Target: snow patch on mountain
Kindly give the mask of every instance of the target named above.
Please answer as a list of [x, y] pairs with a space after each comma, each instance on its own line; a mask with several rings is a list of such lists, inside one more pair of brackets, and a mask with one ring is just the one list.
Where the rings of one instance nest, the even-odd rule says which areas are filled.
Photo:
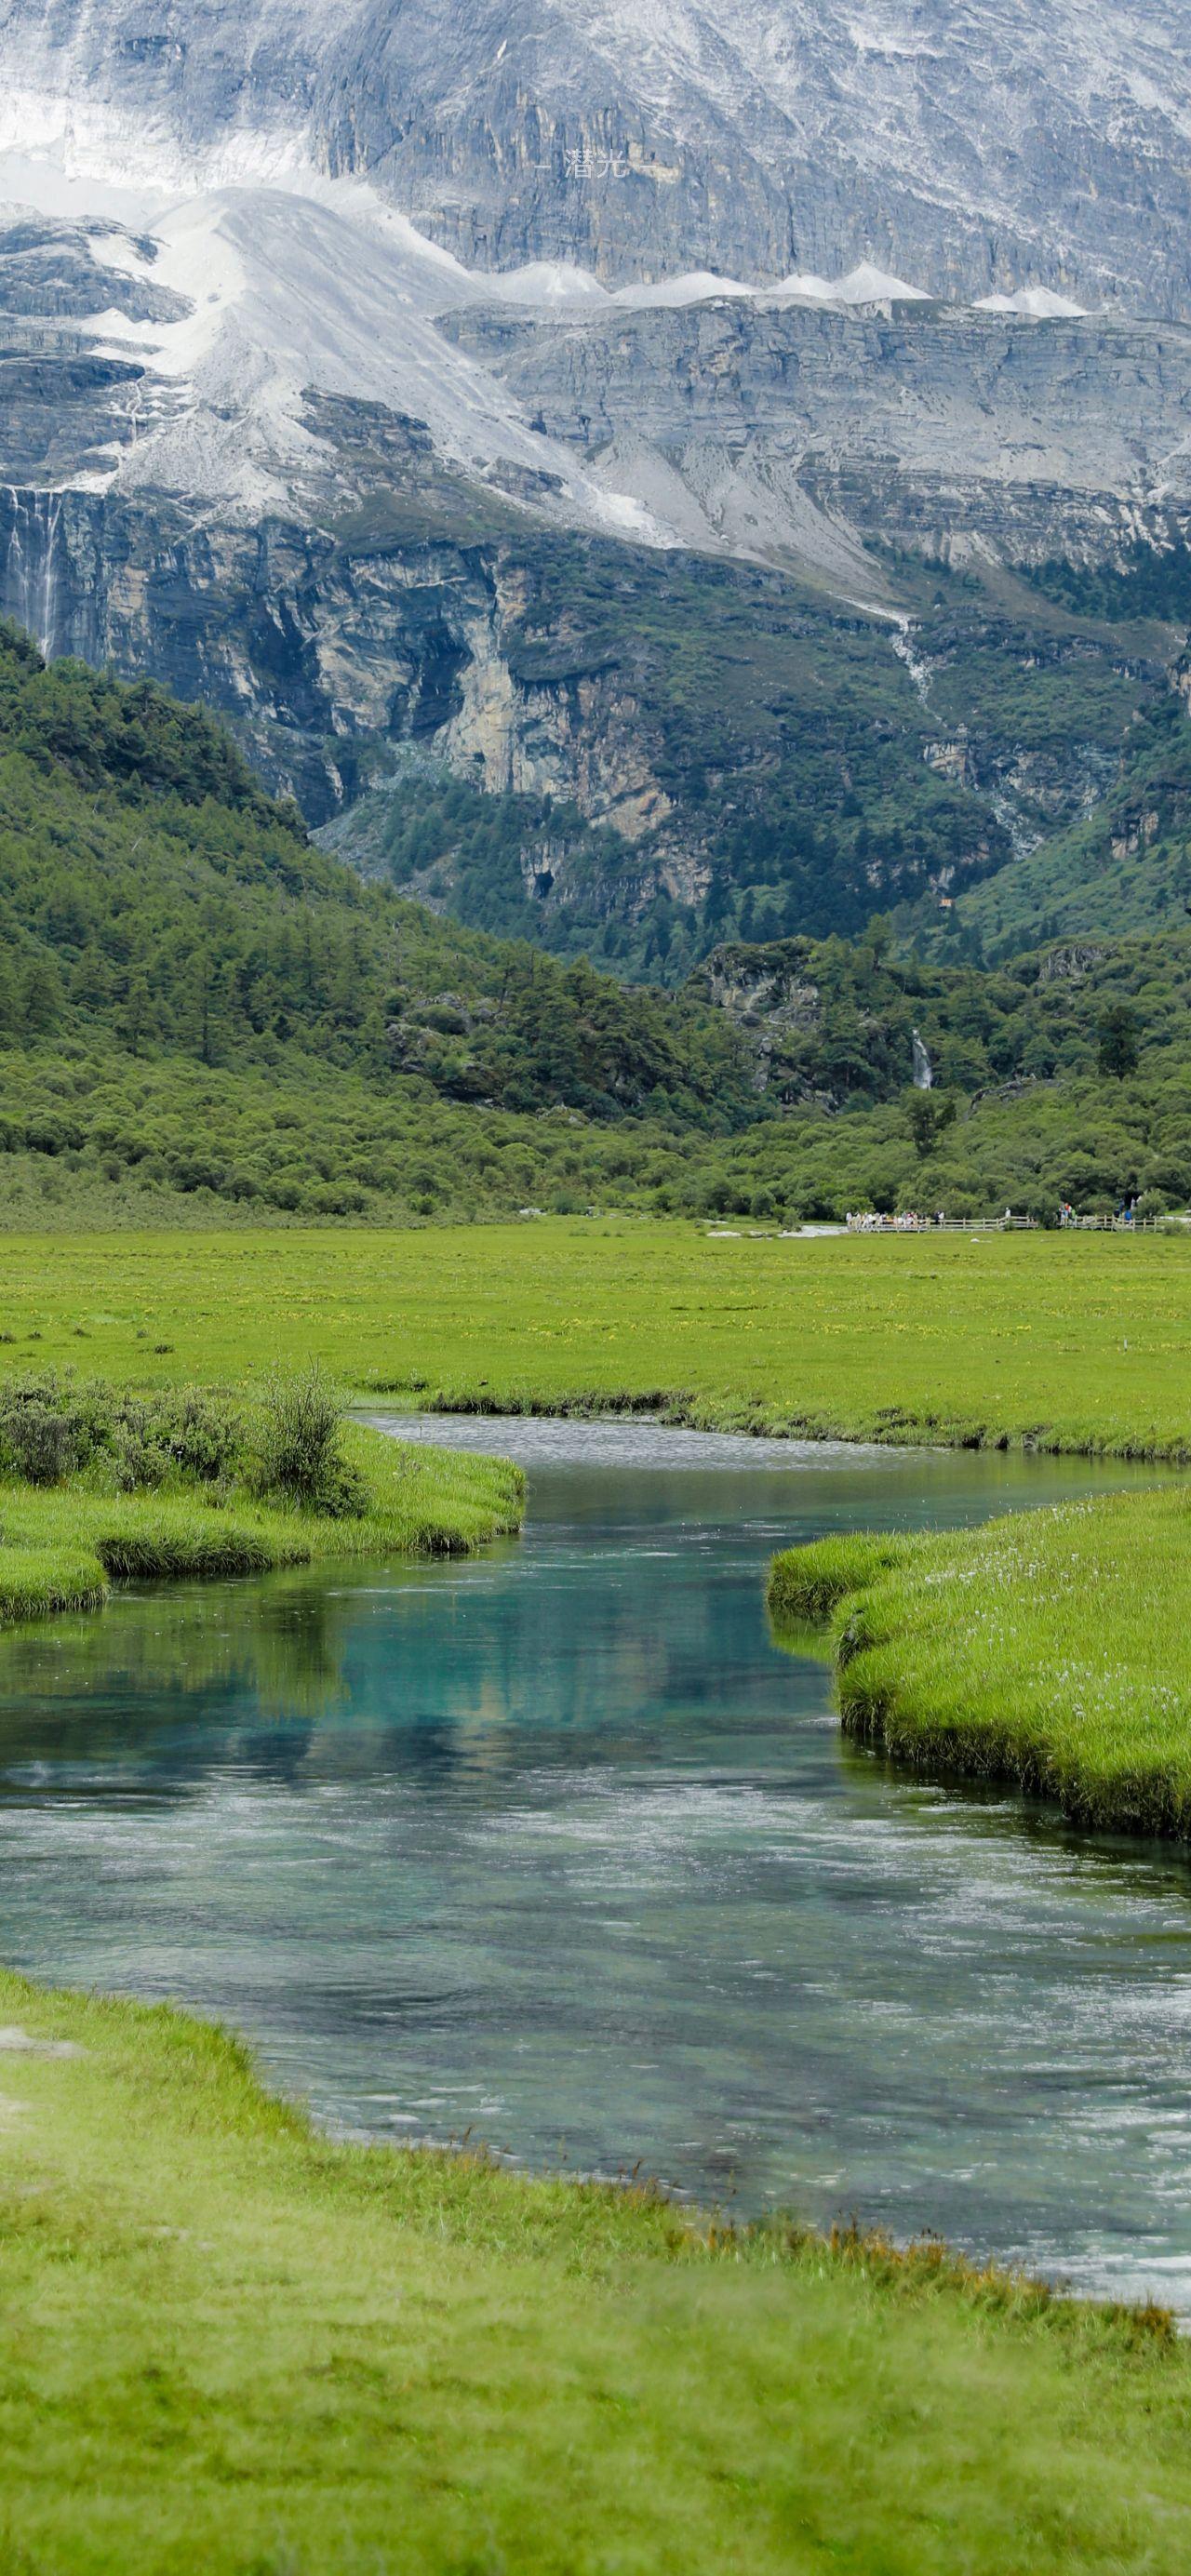
[[1073, 319], [1087, 319], [1088, 308], [1045, 288], [1030, 288], [1011, 293], [996, 293], [977, 300], [975, 310], [998, 314], [1017, 315], [1038, 320]]
[[[481, 290], [510, 303], [550, 307], [580, 304], [605, 304], [610, 301], [608, 289], [588, 270], [571, 263], [556, 261], [537, 261], [506, 271], [485, 272]], [[473, 293], [478, 290], [473, 277]]]
[[857, 307], [886, 303], [930, 300], [927, 291], [877, 267], [871, 261], [857, 265], [844, 276], [828, 280], [814, 273], [794, 273], [781, 280], [774, 291], [781, 295], [818, 303]]
[[705, 270], [688, 272], [650, 284], [631, 283], [616, 290], [615, 302], [639, 309], [682, 307], [708, 301], [718, 297], [748, 298], [759, 291], [753, 286]]
[[[443, 463], [526, 498], [540, 512], [654, 545], [676, 541], [636, 496], [593, 478], [572, 450], [542, 436], [492, 374], [444, 338], [435, 321], [454, 307], [493, 295], [491, 280], [474, 278], [365, 183], [301, 173], [301, 186], [242, 185], [169, 196], [115, 168], [97, 185], [52, 152], [0, 156], [0, 200], [83, 225], [94, 262], [112, 276], [111, 305], [71, 326], [96, 352], [143, 361], [146, 370], [128, 449], [78, 480], [124, 490], [150, 486], [248, 514], [291, 507], [296, 480], [325, 477], [330, 465], [304, 415], [310, 391], [370, 401], [425, 424]], [[180, 318], [161, 323], [134, 319], [121, 308], [120, 281], [145, 277], [177, 299]]]

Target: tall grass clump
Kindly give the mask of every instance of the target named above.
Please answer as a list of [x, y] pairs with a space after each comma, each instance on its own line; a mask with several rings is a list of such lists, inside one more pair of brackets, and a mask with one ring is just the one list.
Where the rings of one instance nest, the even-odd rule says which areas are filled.
[[1191, 1839], [1191, 1491], [1178, 1487], [1080, 1502], [992, 1521], [976, 1531], [826, 1542], [776, 1558], [768, 1594], [777, 1627], [798, 1616], [829, 1616], [843, 1724], [852, 1735], [918, 1767], [1004, 1780], [1056, 1801], [1067, 1816], [1090, 1826]]
[[313, 1361], [304, 1368], [290, 1373], [273, 1372], [266, 1381], [250, 1478], [252, 1488], [260, 1498], [274, 1498], [336, 1519], [366, 1513], [369, 1499], [367, 1483], [342, 1448], [343, 1407], [333, 1380], [319, 1362]]

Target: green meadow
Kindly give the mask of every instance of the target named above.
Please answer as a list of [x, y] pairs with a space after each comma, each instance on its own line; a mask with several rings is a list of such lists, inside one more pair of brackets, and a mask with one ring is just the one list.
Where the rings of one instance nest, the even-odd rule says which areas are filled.
[[241, 1386], [278, 1362], [320, 1357], [344, 1387], [414, 1406], [458, 1404], [495, 1410], [653, 1406], [670, 1420], [813, 1435], [1042, 1446], [1182, 1458], [1191, 1455], [1191, 1239], [1166, 1235], [719, 1239], [689, 1225], [554, 1219], [497, 1226], [98, 1236], [0, 1237], [0, 1364], [22, 1369], [45, 1362], [144, 1386], [184, 1382]]
[[901, 2257], [878, 2242], [822, 2240], [778, 2224], [749, 2236], [714, 2228], [644, 2192], [517, 2177], [472, 2158], [336, 2144], [258, 2086], [244, 2052], [211, 2028], [156, 2007], [40, 1992], [11, 1975], [0, 1978], [0, 2189], [6, 2310], [0, 2392], [0, 2564], [18, 2576], [317, 2576], [714, 2576], [843, 2570], [853, 2576], [999, 2576], [1011, 2568], [1177, 2576], [1191, 2553], [1191, 2355], [1153, 2312], [1115, 2312], [954, 2262], [935, 2245]]
[[[922, 2246], [816, 2234], [784, 2219], [743, 2231], [640, 2190], [523, 2176], [478, 2157], [343, 2144], [262, 2088], [242, 2047], [203, 2022], [118, 1999], [50, 1993], [0, 1973], [0, 2225], [6, 2310], [0, 2346], [0, 2568], [27, 2576], [565, 2576], [955, 2576], [1027, 2570], [1177, 2576], [1191, 2557], [1191, 2353], [1160, 2311], [1114, 2309]], [[1179, 1238], [714, 1239], [691, 1227], [532, 1219], [507, 1227], [0, 1239], [0, 1448], [13, 1406], [92, 1427], [60, 1481], [0, 1481], [0, 1616], [98, 1605], [122, 1576], [219, 1574], [338, 1555], [467, 1549], [519, 1524], [522, 1479], [500, 1463], [389, 1443], [359, 1424], [338, 1435], [326, 1508], [263, 1486], [253, 1467], [279, 1366], [321, 1361], [343, 1392], [401, 1406], [652, 1408], [667, 1419], [792, 1432], [1191, 1456], [1191, 1248]], [[1095, 1819], [1188, 1830], [1186, 1502], [1174, 1486], [953, 1537], [849, 1542], [782, 1560], [773, 1595], [780, 1615], [834, 1619], [846, 1723], [914, 1760], [1011, 1775]], [[182, 1420], [197, 1465], [160, 1465]]]
[[776, 1558], [768, 1598], [777, 1625], [817, 1621], [828, 1621], [843, 1722], [849, 1732], [918, 1767], [1012, 1782], [1057, 1801], [1065, 1813], [1085, 1825], [1191, 1839], [1191, 1495], [1182, 1484], [1147, 1493], [1112, 1496], [1001, 1519], [972, 1532], [828, 1539]]

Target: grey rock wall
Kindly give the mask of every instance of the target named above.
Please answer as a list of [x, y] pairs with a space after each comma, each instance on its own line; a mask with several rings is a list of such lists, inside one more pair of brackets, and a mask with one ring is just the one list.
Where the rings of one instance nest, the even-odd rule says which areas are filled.
[[901, 532], [918, 544], [966, 535], [1016, 558], [1105, 546], [1104, 505], [1122, 527], [1136, 510], [1167, 510], [1191, 499], [1191, 327], [1113, 319], [1034, 323], [928, 305], [855, 312], [726, 297], [675, 309], [572, 311], [545, 325], [526, 312], [473, 306], [442, 318], [441, 329], [490, 367], [550, 436], [595, 451], [615, 448], [623, 476], [631, 442], [653, 449], [697, 484], [699, 455], [715, 449], [747, 473], [759, 457], [787, 462], [811, 497], [863, 533]]
[[279, 166], [291, 144], [332, 170], [367, 171], [439, 239], [478, 265], [505, 266], [542, 256], [582, 260], [606, 277], [647, 277], [703, 265], [756, 278], [800, 267], [836, 272], [868, 257], [941, 294], [1036, 282], [1165, 314], [1191, 310], [1191, 172], [1186, 145], [1191, 88], [1187, 0], [1053, 0], [1041, 11], [1029, 0], [905, 0], [881, 11], [841, 11], [823, 0], [478, 0], [103, 0], [0, 0], [0, 58], [11, 90], [51, 91], [75, 102], [90, 134], [122, 134], [139, 153]]

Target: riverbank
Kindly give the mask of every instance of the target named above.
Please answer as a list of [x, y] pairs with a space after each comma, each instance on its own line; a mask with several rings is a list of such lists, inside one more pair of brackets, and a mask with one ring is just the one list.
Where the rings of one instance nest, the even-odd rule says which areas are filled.
[[410, 1408], [585, 1412], [649, 1410], [660, 1419], [716, 1430], [1191, 1459], [1191, 1242], [1182, 1237], [1035, 1235], [930, 1238], [718, 1239], [677, 1223], [548, 1219], [518, 1225], [322, 1232], [0, 1239], [0, 1366], [15, 1369], [51, 1361], [138, 1385], [250, 1385], [283, 1348], [322, 1361], [353, 1392]]
[[540, 2576], [838, 2568], [865, 2576], [952, 2576], [998, 2576], [1008, 2564], [1176, 2575], [1191, 2549], [1191, 2356], [1156, 2317], [1069, 2302], [927, 2249], [916, 2255], [774, 2229], [747, 2238], [709, 2227], [646, 2193], [525, 2179], [471, 2158], [336, 2144], [259, 2086], [245, 2052], [210, 2027], [161, 2008], [43, 1991], [0, 1976], [0, 2200], [5, 2234], [7, 2323], [0, 2500], [6, 2564], [40, 2576], [69, 2565], [73, 2576], [172, 2576], [384, 2571], [533, 2570]]
[[101, 1607], [117, 1581], [210, 1579], [256, 1573], [330, 1559], [462, 1555], [520, 1527], [525, 1492], [522, 1471], [499, 1459], [461, 1455], [392, 1440], [362, 1425], [348, 1425], [341, 1434], [343, 1455], [362, 1477], [368, 1508], [348, 1515], [254, 1501], [242, 1491], [225, 1500], [218, 1492], [99, 1493], [77, 1479], [40, 1489], [25, 1482], [0, 1482], [0, 1624]]
[[775, 1558], [768, 1597], [775, 1623], [829, 1622], [843, 1724], [849, 1733], [923, 1769], [1008, 1781], [1054, 1800], [1082, 1825], [1191, 1838], [1191, 1492], [1175, 1487], [1085, 1501], [987, 1523], [977, 1530], [939, 1534], [832, 1538]]

